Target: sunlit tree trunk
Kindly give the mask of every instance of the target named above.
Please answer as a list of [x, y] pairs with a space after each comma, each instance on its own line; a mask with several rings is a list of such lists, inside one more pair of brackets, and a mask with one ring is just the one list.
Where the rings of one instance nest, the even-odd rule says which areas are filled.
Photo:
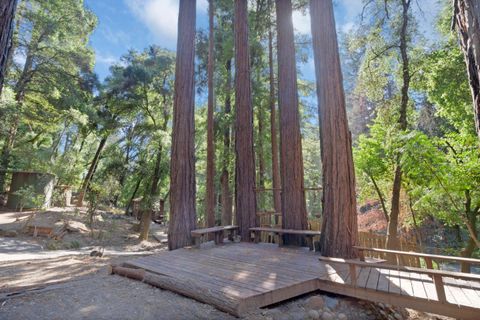
[[348, 126], [342, 77], [332, 0], [310, 0], [311, 27], [312, 31], [317, 88], [323, 177], [323, 217], [321, 243], [320, 244], [322, 255], [349, 258], [355, 257], [356, 253], [352, 246], [356, 245], [358, 232], [357, 221], [355, 185], [355, 179], [352, 153], [351, 136]]
[[[280, 115], [280, 167], [282, 190], [282, 224], [284, 229], [307, 229], [307, 216], [304, 189], [304, 173], [298, 102], [297, 81], [296, 64], [292, 15], [292, 5], [291, 0], [276, 0], [276, 6], [278, 46], [277, 50], [278, 60], [278, 100]], [[285, 244], [302, 244], [301, 237], [295, 236], [285, 236]]]
[[215, 60], [214, 53], [214, 9], [215, 11], [214, 0], [209, 0], [209, 37], [208, 60], [208, 65], [207, 69], [208, 77], [208, 105], [207, 128], [207, 152], [206, 185], [206, 223], [207, 227], [213, 227], [215, 224], [215, 162], [214, 125], [214, 110], [215, 106], [214, 85], [214, 64]]
[[[232, 197], [229, 183], [230, 177], [229, 168], [228, 170], [230, 155], [230, 126], [228, 123], [223, 130], [223, 141], [224, 145], [223, 156], [223, 166], [221, 178], [221, 187], [222, 221], [222, 225], [228, 225], [232, 224]], [[231, 112], [231, 100], [232, 80], [231, 59], [228, 59], [225, 65], [227, 76], [225, 97], [225, 116], [229, 115]]]
[[477, 0], [454, 0], [454, 6], [453, 27], [457, 29], [459, 35], [460, 45], [464, 54], [472, 97], [475, 116], [475, 123], [477, 134], [480, 140], [480, 2]]
[[3, 87], [4, 80], [7, 68], [7, 63], [10, 56], [10, 52], [12, 48], [12, 39], [14, 27], [13, 20], [14, 20], [16, 5], [17, 0], [2, 0], [0, 3], [0, 95], [1, 95]]
[[242, 241], [249, 241], [249, 228], [254, 227], [256, 222], [255, 169], [253, 127], [253, 113], [250, 76], [249, 50], [248, 33], [248, 6], [247, 1], [241, 0], [235, 0], [235, 16], [234, 20], [235, 40], [235, 103], [236, 107], [235, 128], [235, 151], [236, 155], [235, 194], [235, 204], [236, 220], [239, 227], [239, 232]]
[[[407, 110], [409, 102], [409, 91], [411, 75], [410, 74], [409, 59], [407, 51], [408, 49], [408, 38], [409, 12], [411, 0], [402, 0], [402, 23], [400, 31], [399, 47], [401, 58], [402, 76], [403, 82], [401, 90], [401, 99], [398, 124], [400, 130], [405, 131], [408, 125], [407, 118]], [[402, 169], [400, 163], [400, 157], [398, 154], [397, 159], [392, 191], [391, 208], [387, 233], [387, 241], [386, 245], [388, 249], [400, 249], [400, 243], [398, 237], [398, 219], [400, 212], [400, 197], [402, 182]], [[391, 256], [387, 258], [390, 262], [394, 262], [395, 257]]]
[[195, 33], [196, 13], [196, 0], [180, 0], [178, 24], [178, 31], [177, 50], [174, 91], [174, 108], [170, 176], [170, 217], [168, 235], [170, 250], [178, 249], [191, 244], [191, 230], [195, 229], [196, 223], [196, 215], [195, 194], [196, 190], [195, 177], [194, 120], [194, 101], [195, 97], [194, 86]]

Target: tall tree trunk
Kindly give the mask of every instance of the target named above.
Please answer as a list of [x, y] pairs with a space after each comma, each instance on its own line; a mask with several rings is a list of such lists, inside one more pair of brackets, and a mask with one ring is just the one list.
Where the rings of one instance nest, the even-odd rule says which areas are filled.
[[[257, 116], [258, 120], [258, 138], [257, 142], [258, 164], [259, 162], [258, 171], [258, 183], [257, 187], [263, 189], [265, 188], [265, 161], [264, 150], [265, 128], [264, 120], [265, 116], [261, 99], [257, 106], [258, 110]], [[261, 72], [260, 68], [257, 68], [256, 77], [256, 82], [260, 87], [262, 81], [261, 76]], [[259, 64], [262, 65], [262, 59], [259, 59]], [[261, 204], [265, 197], [262, 197]]]
[[[270, 25], [268, 39], [269, 61], [269, 77], [270, 95], [269, 99], [270, 109], [270, 124], [271, 142], [272, 164], [272, 182], [273, 190], [274, 208], [276, 213], [281, 213], [281, 181], [279, 167], [279, 155], [277, 139], [277, 127], [276, 123], [277, 119], [276, 112], [276, 104], [275, 81], [274, 71], [273, 40], [273, 35], [272, 28]], [[269, 0], [269, 8], [272, 8], [272, 2]], [[270, 21], [272, 25], [274, 23]]]
[[89, 168], [88, 172], [83, 181], [81, 187], [77, 201], [77, 206], [83, 206], [83, 203], [86, 191], [93, 177], [95, 171], [98, 164], [99, 159], [107, 140], [107, 136], [103, 136], [101, 140]]
[[148, 200], [148, 205], [146, 209], [142, 213], [140, 224], [140, 231], [139, 240], [141, 241], [148, 240], [150, 226], [152, 218], [153, 204], [157, 199], [158, 195], [158, 185], [161, 178], [161, 163], [163, 148], [161, 141], [159, 141], [154, 171], [151, 183], [149, 195]]
[[208, 60], [208, 105], [207, 128], [207, 150], [206, 195], [206, 223], [207, 227], [211, 227], [215, 226], [215, 162], [214, 127], [214, 110], [215, 106], [214, 85], [214, 64], [215, 60], [214, 53], [214, 10], [215, 12], [214, 0], [209, 0], [209, 37]]
[[2, 92], [3, 85], [11, 50], [12, 50], [12, 40], [14, 28], [13, 22], [14, 20], [16, 5], [17, 0], [2, 0], [0, 3], [0, 96]]
[[196, 226], [196, 215], [195, 194], [196, 190], [195, 175], [194, 122], [194, 103], [195, 99], [194, 82], [195, 39], [196, 7], [196, 0], [180, 0], [178, 24], [178, 31], [177, 50], [174, 91], [174, 109], [172, 139], [170, 181], [170, 220], [168, 233], [169, 249], [174, 250], [191, 244], [191, 232]]
[[476, 0], [454, 0], [453, 28], [456, 28], [458, 32], [460, 41], [460, 45], [464, 54], [473, 102], [475, 118], [475, 123], [477, 134], [480, 140], [480, 3]]
[[[278, 60], [278, 99], [280, 114], [280, 166], [282, 189], [282, 226], [286, 229], [307, 229], [307, 216], [304, 189], [304, 172], [301, 140], [297, 83], [296, 63], [292, 17], [292, 5], [291, 0], [276, 0], [276, 6], [278, 46], [277, 50]], [[284, 240], [286, 244], [303, 244], [300, 236], [286, 236]]]
[[[403, 131], [407, 129], [407, 111], [409, 100], [410, 74], [409, 63], [409, 59], [407, 51], [408, 47], [408, 34], [409, 12], [411, 0], [402, 0], [402, 24], [400, 32], [399, 47], [401, 56], [402, 74], [403, 82], [401, 90], [401, 95], [400, 114], [398, 123], [399, 129]], [[398, 218], [400, 211], [400, 196], [402, 181], [402, 169], [400, 163], [400, 156], [397, 156], [395, 174], [393, 183], [392, 194], [390, 218], [388, 223], [387, 240], [386, 245], [387, 249], [399, 249], [400, 245], [398, 237]], [[392, 256], [387, 258], [391, 263], [395, 257]]]
[[356, 258], [356, 252], [352, 247], [357, 244], [358, 235], [355, 184], [355, 178], [352, 153], [351, 136], [348, 126], [341, 68], [335, 24], [332, 0], [310, 0], [311, 24], [317, 85], [321, 150], [323, 177], [323, 217], [321, 243], [320, 244], [322, 255], [346, 258]]
[[[222, 225], [228, 225], [232, 224], [232, 199], [229, 182], [230, 176], [228, 169], [230, 157], [230, 124], [227, 124], [224, 129], [223, 136], [224, 145], [223, 154], [223, 166], [221, 178], [221, 187], [222, 191], [221, 195], [222, 213]], [[232, 82], [231, 59], [228, 59], [225, 66], [227, 74], [226, 89], [225, 96], [226, 94], [225, 107], [225, 116], [229, 115], [231, 112], [231, 98]]]
[[234, 35], [235, 33], [235, 92], [236, 106], [235, 129], [236, 174], [235, 183], [235, 198], [236, 220], [239, 227], [239, 232], [242, 241], [249, 241], [249, 228], [255, 227], [256, 221], [255, 167], [253, 128], [253, 113], [251, 89], [250, 74], [248, 30], [248, 6], [247, 1], [241, 0], [235, 0]]
[[125, 215], [128, 215], [130, 207], [132, 202], [135, 198], [141, 183], [143, 179], [143, 176], [140, 176], [138, 179], [133, 192], [130, 198], [130, 200], [127, 204], [125, 211]]

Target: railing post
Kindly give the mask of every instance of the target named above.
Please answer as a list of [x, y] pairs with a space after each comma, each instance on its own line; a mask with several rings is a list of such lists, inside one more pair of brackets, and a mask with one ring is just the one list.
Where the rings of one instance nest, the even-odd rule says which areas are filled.
[[433, 269], [433, 265], [432, 260], [430, 257], [424, 257], [426, 265], [428, 269]]
[[357, 283], [356, 268], [357, 267], [353, 264], [349, 264], [350, 274], [350, 279], [351, 285], [354, 287], [356, 287]]
[[435, 286], [437, 294], [438, 300], [440, 302], [445, 303], [447, 302], [443, 282], [442, 276], [436, 274], [432, 276]]

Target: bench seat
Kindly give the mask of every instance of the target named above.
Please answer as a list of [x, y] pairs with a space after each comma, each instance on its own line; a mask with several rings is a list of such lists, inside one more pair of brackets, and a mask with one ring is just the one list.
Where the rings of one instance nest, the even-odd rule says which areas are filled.
[[248, 230], [253, 234], [254, 242], [256, 243], [260, 242], [260, 236], [261, 232], [269, 232], [274, 234], [278, 236], [278, 241], [279, 245], [283, 245], [283, 235], [285, 234], [296, 235], [300, 235], [305, 237], [307, 241], [309, 247], [312, 252], [314, 249], [313, 241], [313, 237], [321, 235], [321, 231], [306, 230], [284, 229], [279, 228], [259, 227], [255, 227]]
[[200, 229], [196, 229], [191, 231], [191, 235], [194, 240], [195, 247], [199, 248], [205, 235], [212, 233], [214, 234], [214, 240], [215, 244], [219, 244], [223, 243], [224, 232], [229, 230], [228, 239], [233, 242], [239, 226], [233, 225], [228, 226], [219, 226], [207, 228]]

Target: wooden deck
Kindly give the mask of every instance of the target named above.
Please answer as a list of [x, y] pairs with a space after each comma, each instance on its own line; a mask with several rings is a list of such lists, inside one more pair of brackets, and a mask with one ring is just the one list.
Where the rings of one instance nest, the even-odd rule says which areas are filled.
[[252, 309], [266, 306], [307, 293], [319, 290], [340, 294], [367, 300], [392, 304], [463, 319], [480, 319], [480, 282], [470, 282], [448, 278], [444, 278], [446, 296], [448, 303], [439, 302], [435, 292], [435, 285], [428, 275], [392, 270], [381, 270], [374, 267], [363, 267], [357, 269], [356, 287], [350, 284], [348, 264], [320, 262], [318, 253], [311, 252], [306, 248], [289, 248], [263, 243], [229, 243], [221, 246], [208, 246], [200, 249], [186, 248], [131, 260], [124, 264], [125, 267], [143, 269], [153, 280], [149, 282], [161, 287], [212, 305], [221, 310], [239, 316]]

